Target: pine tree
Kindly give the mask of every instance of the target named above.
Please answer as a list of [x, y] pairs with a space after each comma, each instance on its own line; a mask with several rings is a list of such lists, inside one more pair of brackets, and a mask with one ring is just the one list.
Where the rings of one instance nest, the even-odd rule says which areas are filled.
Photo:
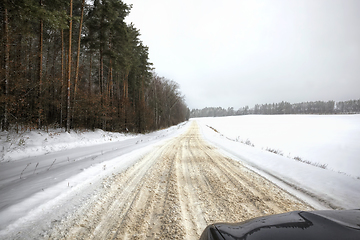
[[[5, 0], [0, 4], [1, 12], [1, 62], [1, 77], [0, 114], [2, 130], [12, 126], [22, 125], [30, 127], [65, 126], [67, 132], [71, 127], [100, 128], [119, 131], [124, 130], [139, 132], [156, 129], [175, 122], [181, 114], [180, 102], [166, 102], [172, 99], [173, 94], [166, 90], [169, 82], [161, 78], [156, 82], [152, 74], [148, 54], [148, 49], [140, 40], [140, 31], [133, 26], [125, 23], [124, 19], [130, 12], [131, 7], [119, 0], [94, 0], [94, 5], [87, 5], [85, 1], [54, 0], [50, 2], [43, 0], [21, 0], [13, 1]], [[76, 52], [75, 66], [71, 65], [74, 52]], [[148, 89], [155, 89], [151, 94]], [[77, 48], [72, 49], [73, 43]]]

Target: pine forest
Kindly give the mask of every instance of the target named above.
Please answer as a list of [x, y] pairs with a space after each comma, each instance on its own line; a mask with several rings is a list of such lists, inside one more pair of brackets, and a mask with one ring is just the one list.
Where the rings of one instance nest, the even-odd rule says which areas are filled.
[[167, 127], [184, 121], [189, 118], [189, 111], [177, 83], [156, 74], [149, 60], [149, 49], [140, 39], [140, 31], [132, 24], [128, 24], [124, 20], [130, 13], [132, 7], [119, 0], [95, 0], [91, 1], [77, 0], [3, 0], [1, 4], [1, 46], [0, 117], [2, 130], [13, 128], [37, 128], [60, 127], [70, 131], [70, 129], [94, 129], [98, 128], [109, 131], [132, 132], [142, 133]]

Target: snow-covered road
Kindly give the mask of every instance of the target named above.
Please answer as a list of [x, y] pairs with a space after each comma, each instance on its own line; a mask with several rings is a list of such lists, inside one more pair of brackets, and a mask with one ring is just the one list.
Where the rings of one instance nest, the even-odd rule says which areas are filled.
[[[323, 169], [235, 141], [215, 129], [214, 118], [192, 120], [187, 123], [145, 135], [127, 136], [118, 140], [100, 144], [72, 142], [65, 150], [32, 153], [26, 145], [22, 152], [8, 152], [0, 163], [0, 239], [17, 239], [28, 238], [32, 239], [73, 237], [79, 235], [86, 239], [93, 234], [106, 237], [124, 234], [135, 235], [139, 238], [167, 236], [175, 229], [186, 239], [196, 239], [206, 224], [215, 221], [240, 221], [250, 217], [299, 209], [359, 208], [360, 190], [360, 178], [329, 169]], [[40, 143], [49, 143], [49, 149], [54, 149], [59, 139], [55, 139], [51, 146], [47, 138]], [[175, 213], [166, 213], [165, 205]], [[32, 144], [31, 149], [41, 149], [36, 144]], [[348, 158], [357, 160], [358, 155]], [[134, 222], [128, 219], [141, 219]], [[112, 222], [112, 217], [119, 220]], [[218, 125], [227, 128], [226, 124]], [[242, 211], [236, 208], [241, 205]]]
[[67, 146], [65, 150], [51, 152], [47, 154], [41, 154], [11, 161], [4, 161], [0, 162], [0, 235], [7, 227], [7, 230], [17, 228], [29, 219], [37, 218], [36, 211], [54, 203], [59, 199], [72, 193], [75, 189], [80, 188], [86, 183], [94, 182], [98, 181], [101, 177], [111, 174], [114, 169], [121, 172], [136, 162], [142, 156], [151, 150], [155, 144], [159, 144], [183, 132], [186, 124], [182, 124], [178, 126], [148, 134], [128, 137], [117, 141], [85, 146], [73, 147]]
[[[187, 132], [156, 147], [125, 171], [114, 171], [110, 174], [105, 175], [97, 182], [80, 192], [68, 199], [71, 203], [63, 202], [44, 215], [47, 222], [39, 218], [32, 223], [37, 227], [30, 232], [25, 229], [9, 237], [23, 238], [25, 236], [29, 238], [64, 239], [198, 239], [204, 228], [209, 224], [216, 222], [239, 222], [250, 218], [296, 210], [308, 210], [313, 209], [308, 205], [247, 168], [243, 164], [221, 155], [218, 150], [203, 140], [196, 122], [192, 122]], [[77, 202], [74, 208], [69, 208], [67, 204], [73, 205]], [[78, 201], [80, 194], [82, 201]]]

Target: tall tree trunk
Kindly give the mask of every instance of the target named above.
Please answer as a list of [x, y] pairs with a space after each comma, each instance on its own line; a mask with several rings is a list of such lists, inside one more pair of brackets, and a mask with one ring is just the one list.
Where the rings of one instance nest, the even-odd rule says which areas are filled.
[[109, 116], [111, 122], [113, 118], [113, 113], [112, 109], [113, 105], [112, 93], [113, 87], [113, 76], [112, 61], [110, 57], [109, 64], [108, 83], [108, 87], [107, 95], [106, 99], [108, 100], [107, 103], [110, 107], [110, 112], [107, 114], [111, 115]]
[[127, 69], [124, 77], [123, 88], [123, 95], [126, 100], [128, 99], [128, 78], [129, 72]]
[[[108, 93], [107, 93], [109, 98], [111, 97], [111, 93], [113, 81], [113, 75], [112, 62], [112, 58], [110, 55], [109, 59], [109, 63], [108, 78], [108, 83], [107, 81], [108, 86], [107, 87]], [[108, 44], [109, 52], [113, 51], [112, 50], [112, 45], [111, 43], [112, 39], [112, 35], [110, 31], [108, 42], [109, 40]]]
[[51, 92], [52, 102], [49, 102], [50, 109], [49, 107], [50, 114], [49, 118], [51, 122], [57, 123], [55, 122], [59, 119], [57, 119], [57, 105], [55, 104], [57, 101], [57, 100], [59, 97], [57, 89], [57, 81], [55, 73], [56, 60], [57, 56], [56, 57], [57, 49], [55, 42], [55, 37], [53, 37], [52, 52], [52, 62], [50, 72], [51, 85], [50, 83], [51, 88]]
[[101, 13], [100, 28], [100, 47], [99, 52], [100, 56], [100, 80], [99, 78], [100, 84], [101, 110], [100, 110], [102, 117], [100, 120], [101, 122], [102, 129], [105, 130], [106, 126], [105, 118], [106, 114], [104, 108], [105, 103], [104, 102], [104, 90], [105, 92], [104, 85], [104, 47], [105, 37], [104, 26], [103, 26], [105, 21], [104, 18], [104, 13], [102, 9]]
[[73, 114], [75, 113], [76, 101], [77, 86], [79, 71], [80, 52], [81, 42], [81, 34], [82, 30], [83, 18], [84, 10], [85, 0], [82, 0], [81, 13], [80, 23], [79, 28], [78, 40], [77, 53], [77, 57], [75, 74], [74, 91], [73, 109]]
[[104, 21], [104, 17], [102, 12], [102, 16], [100, 22], [100, 40], [99, 57], [100, 64], [99, 75], [99, 80], [100, 88], [101, 100], [104, 91], [103, 87], [104, 87], [104, 78], [103, 61], [103, 54], [104, 48], [103, 43], [104, 45], [103, 41], [105, 33], [103, 32], [104, 30], [103, 25]]
[[8, 128], [8, 104], [9, 84], [9, 75], [10, 77], [9, 70], [9, 59], [10, 53], [9, 55], [10, 49], [9, 39], [8, 18], [8, 10], [6, 4], [7, 6], [7, 0], [5, 0], [4, 5], [4, 23], [3, 21], [4, 27], [4, 71], [5, 91], [5, 96], [4, 117], [3, 130], [7, 130]]
[[145, 102], [144, 85], [144, 80], [142, 79], [140, 83], [139, 96], [138, 116], [139, 125], [138, 127], [139, 133], [143, 133], [145, 129], [145, 127], [143, 123], [144, 122], [145, 108]]
[[100, 56], [99, 62], [100, 60], [99, 65], [99, 80], [100, 94], [102, 97], [103, 91], [103, 81], [104, 83], [103, 78], [103, 52], [102, 48], [100, 48], [99, 53], [99, 58]]
[[155, 80], [154, 83], [154, 93], [155, 109], [155, 128], [157, 131], [158, 127], [158, 107], [157, 102], [158, 104], [157, 95], [157, 87], [156, 89], [157, 84], [157, 80]]
[[102, 117], [100, 120], [103, 131], [105, 127], [105, 119], [104, 102], [104, 82], [103, 65], [103, 50], [101, 46], [100, 48], [100, 76], [99, 80], [100, 88], [100, 93], [101, 109], [100, 111], [102, 115]]
[[69, 23], [69, 40], [68, 59], [68, 67], [67, 86], [67, 104], [66, 109], [67, 107], [67, 114], [66, 131], [70, 132], [70, 122], [71, 118], [70, 109], [70, 99], [71, 75], [71, 51], [72, 33], [72, 12], [73, 2], [74, 1], [70, 0], [70, 11], [69, 18], [70, 16]]
[[[107, 95], [107, 99], [109, 100], [108, 105], [109, 103], [111, 108], [112, 106], [112, 101], [113, 83], [113, 72], [112, 63], [112, 59], [110, 56], [109, 60], [109, 64], [108, 79], [108, 83], [107, 81], [108, 87], [107, 85], [108, 90]], [[110, 34], [109, 41], [109, 51], [113, 50], [112, 49], [111, 40], [111, 36]], [[110, 114], [112, 115], [112, 110]]]
[[[120, 81], [117, 81], [117, 100], [118, 114], [117, 116], [120, 121], [121, 121], [121, 117], [123, 116], [122, 113], [122, 107], [121, 103], [122, 105], [121, 96], [121, 90]], [[117, 76], [119, 79], [118, 73]], [[120, 123], [120, 127], [121, 129], [121, 125]]]
[[60, 84], [61, 82], [60, 93], [60, 126], [63, 126], [63, 98], [64, 80], [64, 45], [64, 32], [62, 28], [61, 30], [61, 77]]
[[[45, 57], [46, 61], [44, 65], [45, 65], [44, 75], [43, 73], [43, 75], [46, 80], [50, 79], [49, 78], [49, 67], [50, 63], [49, 65], [50, 57], [50, 49], [51, 47], [49, 43], [46, 51], [46, 55]], [[53, 42], [51, 39], [49, 42]]]
[[[40, 33], [39, 38], [38, 60], [38, 85], [39, 83], [38, 90], [38, 128], [41, 128], [41, 124], [42, 106], [41, 92], [42, 90], [42, 76], [43, 66], [42, 68], [43, 62], [42, 64], [43, 56], [43, 20], [41, 15], [40, 20], [40, 24], [39, 29]], [[43, 7], [42, 0], [39, 1], [41, 9]]]
[[92, 82], [91, 84], [92, 78], [92, 54], [93, 54], [91, 50], [90, 53], [90, 62], [89, 66], [90, 64], [89, 69], [89, 96], [91, 99]]
[[113, 85], [113, 76], [112, 61], [110, 57], [109, 63], [109, 67], [108, 80], [109, 78], [108, 83], [108, 96], [110, 99], [112, 95]]

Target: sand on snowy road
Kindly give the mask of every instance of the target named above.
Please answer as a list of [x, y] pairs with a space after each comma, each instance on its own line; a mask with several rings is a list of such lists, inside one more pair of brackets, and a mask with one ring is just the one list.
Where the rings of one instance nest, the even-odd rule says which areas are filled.
[[251, 218], [271, 214], [275, 214], [295, 210], [311, 210], [309, 206], [244, 166], [238, 162], [223, 156], [212, 146], [202, 140], [197, 124], [193, 122], [188, 131], [184, 134], [169, 141], [164, 145], [157, 148], [124, 172], [104, 179], [104, 186], [95, 202], [89, 199], [88, 203], [78, 209], [76, 214], [58, 223], [52, 230], [50, 238], [57, 239], [61, 238], [68, 239], [198, 239], [205, 227], [209, 224], [217, 222], [239, 222]]

